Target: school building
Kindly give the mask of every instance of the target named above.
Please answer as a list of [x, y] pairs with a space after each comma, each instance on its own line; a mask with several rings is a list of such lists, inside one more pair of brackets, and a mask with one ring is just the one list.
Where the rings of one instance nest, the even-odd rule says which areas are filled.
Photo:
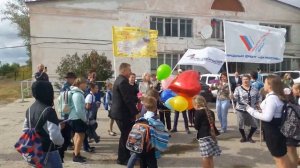
[[[242, 73], [248, 72], [254, 70], [259, 67], [265, 72], [269, 72], [281, 70], [300, 70], [300, 8], [292, 4], [288, 4], [275, 0], [34, 0], [27, 0], [27, 4], [30, 14], [31, 43], [32, 55], [33, 72], [36, 72], [36, 64], [43, 63], [48, 67], [48, 73], [51, 80], [58, 77], [55, 71], [62, 57], [76, 53], [81, 54], [89, 52], [94, 49], [101, 53], [105, 53], [109, 60], [113, 60], [112, 45], [112, 26], [130, 26], [154, 29], [158, 30], [159, 34], [158, 43], [158, 58], [140, 58], [136, 59], [124, 58], [116, 58], [116, 64], [117, 68], [121, 62], [127, 62], [132, 64], [132, 70], [140, 77], [144, 72], [155, 71], [160, 64], [165, 63], [173, 67], [188, 48], [199, 49], [203, 48], [207, 46], [216, 47], [224, 50], [224, 37], [223, 20], [245, 23], [269, 26], [279, 28], [286, 28], [287, 32], [286, 37], [286, 48], [284, 54], [284, 62], [277, 64], [260, 64], [238, 63], [229, 63], [229, 72], [238, 71]], [[190, 66], [180, 66], [185, 69], [198, 68]], [[211, 26], [212, 34], [208, 33]]]

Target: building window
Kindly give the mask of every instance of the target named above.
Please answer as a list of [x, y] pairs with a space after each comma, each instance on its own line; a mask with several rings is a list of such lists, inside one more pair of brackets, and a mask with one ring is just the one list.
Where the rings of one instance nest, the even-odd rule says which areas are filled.
[[289, 25], [285, 25], [275, 24], [261, 23], [260, 24], [260, 25], [265, 26], [276, 28], [285, 28], [286, 29], [286, 33], [285, 38], [286, 38], [286, 42], [290, 42], [290, 36], [291, 26]]
[[192, 19], [174, 18], [169, 18], [155, 17], [151, 17], [150, 20], [150, 29], [157, 30], [158, 30], [158, 34], [159, 36], [174, 37], [192, 37]]
[[[215, 19], [215, 18], [211, 20], [211, 25], [213, 30], [211, 38], [219, 39], [220, 40], [224, 40], [224, 31], [223, 20], [219, 19]], [[244, 23], [241, 21], [227, 20], [227, 21], [239, 23]]]
[[[159, 53], [157, 58], [151, 58], [151, 71], [156, 71], [159, 65], [160, 66], [162, 64], [167, 64], [173, 69], [176, 65], [181, 57], [183, 56], [183, 54], [179, 54], [177, 53], [173, 54], [169, 53]], [[179, 65], [181, 66], [177, 66], [177, 68], [180, 68], [184, 70], [188, 70], [193, 68], [192, 66], [188, 65]]]
[[224, 38], [224, 33], [223, 24], [223, 20], [216, 19], [212, 19], [211, 21], [211, 25], [213, 29], [213, 30], [211, 38], [213, 38], [223, 40]]
[[285, 58], [284, 58], [282, 63], [281, 61], [281, 67], [282, 69], [280, 70], [284, 71], [291, 70], [291, 58]]

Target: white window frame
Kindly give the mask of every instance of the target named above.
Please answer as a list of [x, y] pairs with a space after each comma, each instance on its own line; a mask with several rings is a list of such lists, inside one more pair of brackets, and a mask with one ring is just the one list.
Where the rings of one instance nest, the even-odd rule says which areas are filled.
[[[181, 58], [184, 55], [180, 53], [158, 53], [158, 57], [156, 58], [151, 58], [150, 62], [151, 66], [150, 64], [151, 71], [156, 71], [156, 70], [161, 63], [158, 62], [159, 59], [158, 59], [162, 54], [163, 58], [163, 64], [166, 63], [166, 55], [171, 55], [171, 67], [172, 69], [176, 66], [178, 62]], [[188, 69], [193, 69], [193, 66], [187, 65], [178, 65], [177, 68], [180, 68], [185, 70]], [[152, 69], [152, 61], [155, 60], [156, 60], [156, 68], [154, 69]], [[174, 62], [173, 58], [175, 57], [173, 56], [177, 57], [177, 62]]]
[[[157, 20], [158, 18], [163, 19], [163, 33], [161, 37], [171, 37], [192, 38], [193, 36], [193, 19], [191, 18], [184, 18], [168, 17], [163, 17], [155, 16], [151, 16], [150, 19], [150, 26], [149, 26], [151, 29], [151, 20], [154, 19], [155, 19], [156, 24], [155, 29], [156, 31], [157, 29]], [[171, 23], [170, 21], [171, 27], [171, 33], [170, 31], [171, 36], [166, 36], [166, 19], [171, 19]], [[181, 20], [185, 20], [185, 34], [184, 36], [180, 36], [180, 22]], [[173, 24], [173, 19], [177, 19], [177, 36], [172, 36]], [[187, 28], [188, 20], [192, 21], [191, 22], [191, 36], [189, 37], [187, 36], [188, 34]]]

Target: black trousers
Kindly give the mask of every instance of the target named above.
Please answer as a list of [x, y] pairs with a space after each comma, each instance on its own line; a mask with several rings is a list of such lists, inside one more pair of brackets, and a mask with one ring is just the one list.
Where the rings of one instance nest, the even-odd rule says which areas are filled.
[[157, 160], [155, 156], [155, 150], [153, 147], [149, 152], [141, 154], [140, 161], [140, 167], [143, 168], [156, 168], [158, 167], [157, 162]]
[[118, 161], [122, 163], [127, 163], [130, 157], [130, 151], [126, 148], [126, 144], [128, 137], [129, 134], [131, 130], [133, 125], [134, 125], [134, 121], [126, 120], [116, 120], [116, 122], [121, 133], [120, 139], [119, 140], [118, 157]]
[[64, 130], [63, 128], [61, 131], [61, 133], [64, 139], [64, 142], [61, 148], [58, 148], [60, 156], [63, 162], [64, 157], [64, 153], [67, 149], [68, 147], [71, 143], [72, 133], [72, 129], [68, 123], [67, 121], [65, 124]]
[[195, 109], [190, 109], [192, 110], [188, 110], [188, 118], [191, 126], [192, 125], [194, 124], [194, 119]]
[[188, 122], [187, 115], [186, 111], [181, 112], [175, 111], [174, 121], [173, 130], [176, 130], [177, 132], [177, 127], [179, 115], [179, 113], [183, 113], [182, 114], [184, 121], [185, 129], [188, 130], [189, 130], [188, 126]]
[[167, 129], [170, 130], [171, 130], [171, 112], [166, 110], [164, 111], [159, 111], [160, 120], [166, 127], [167, 125]]

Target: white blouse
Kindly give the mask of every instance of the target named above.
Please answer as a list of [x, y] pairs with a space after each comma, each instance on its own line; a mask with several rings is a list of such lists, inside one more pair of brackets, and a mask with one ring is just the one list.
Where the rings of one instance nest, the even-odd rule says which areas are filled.
[[271, 92], [266, 95], [266, 99], [261, 103], [260, 107], [262, 110], [262, 112], [260, 112], [249, 106], [246, 109], [249, 114], [255, 118], [256, 118], [263, 121], [269, 122], [274, 118], [281, 118], [282, 112], [282, 108], [284, 104], [279, 98], [278, 96], [273, 93], [275, 92]]

